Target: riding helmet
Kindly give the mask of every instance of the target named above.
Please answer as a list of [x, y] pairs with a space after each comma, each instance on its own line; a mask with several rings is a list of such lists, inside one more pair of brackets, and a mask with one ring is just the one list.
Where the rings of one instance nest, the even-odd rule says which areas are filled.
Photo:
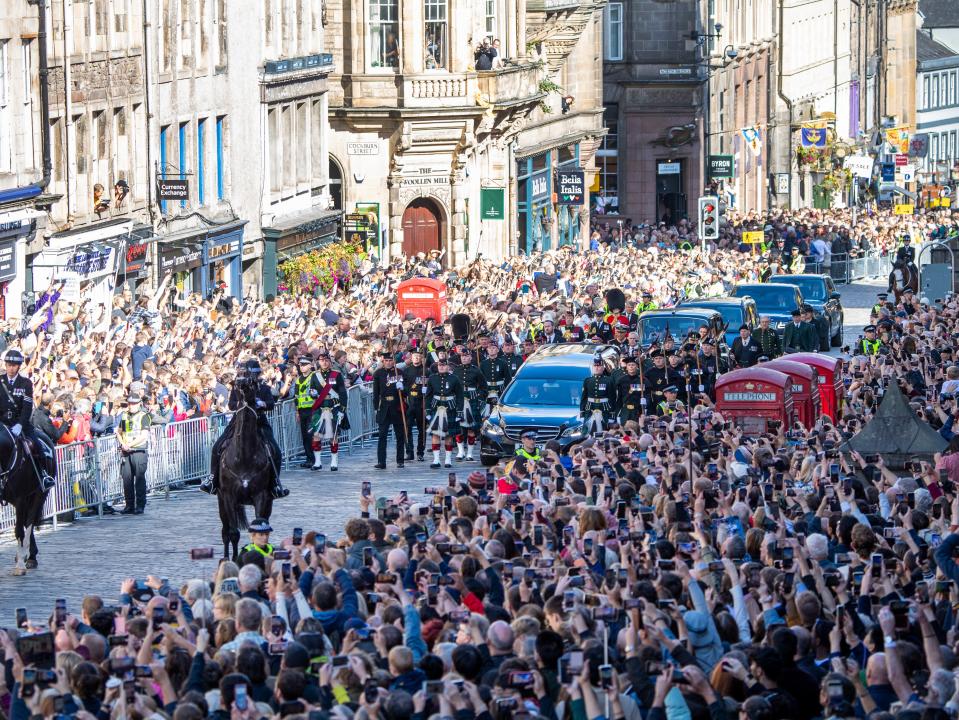
[[257, 359], [249, 359], [245, 364], [246, 371], [249, 375], [254, 376], [261, 374], [262, 369]]
[[5, 363], [17, 364], [21, 364], [24, 362], [24, 358], [21, 352], [17, 349], [13, 348], [14, 349], [10, 349], [5, 353], [3, 358]]

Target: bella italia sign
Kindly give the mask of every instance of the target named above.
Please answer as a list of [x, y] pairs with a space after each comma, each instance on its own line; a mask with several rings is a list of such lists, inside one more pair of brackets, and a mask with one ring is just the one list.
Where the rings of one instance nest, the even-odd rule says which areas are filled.
[[583, 171], [565, 171], [561, 170], [557, 172], [558, 198], [558, 203], [562, 205], [583, 205], [585, 196], [585, 175]]

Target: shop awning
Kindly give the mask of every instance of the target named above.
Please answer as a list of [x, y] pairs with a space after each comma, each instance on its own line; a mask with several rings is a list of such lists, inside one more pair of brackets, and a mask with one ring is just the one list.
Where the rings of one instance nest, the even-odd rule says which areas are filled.
[[275, 241], [278, 262], [297, 256], [340, 238], [340, 221], [342, 217], [342, 210], [322, 210], [314, 208], [309, 210], [278, 217], [270, 226], [261, 228], [266, 241]]

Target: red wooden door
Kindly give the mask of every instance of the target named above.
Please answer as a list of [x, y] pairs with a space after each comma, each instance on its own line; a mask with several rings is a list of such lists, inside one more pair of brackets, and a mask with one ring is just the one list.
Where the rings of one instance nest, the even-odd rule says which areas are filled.
[[427, 254], [432, 250], [440, 250], [440, 223], [432, 204], [428, 201], [419, 199], [412, 202], [404, 212], [402, 225], [404, 234], [403, 251], [407, 257], [411, 257], [420, 252]]

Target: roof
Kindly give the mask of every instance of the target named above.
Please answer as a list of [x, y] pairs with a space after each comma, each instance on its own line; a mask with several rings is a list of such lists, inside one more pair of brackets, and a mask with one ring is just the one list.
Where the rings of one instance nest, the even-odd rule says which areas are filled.
[[519, 372], [525, 377], [537, 375], [532, 370], [537, 367], [547, 367], [549, 373], [548, 377], [562, 379], [582, 375], [575, 370], [588, 370], [596, 354], [601, 354], [609, 365], [613, 363], [612, 358], [617, 356], [615, 349], [609, 345], [585, 343], [563, 343], [543, 346], [531, 355], [524, 363]]
[[775, 370], [756, 366], [743, 368], [722, 374], [715, 382], [716, 389], [734, 383], [749, 381], [762, 382], [782, 388], [791, 387], [792, 382], [788, 374]]
[[[916, 59], [918, 63], [954, 57], [959, 54], [949, 47], [935, 40], [921, 30], [917, 30], [916, 53]], [[957, 12], [959, 12], [959, 3], [956, 3]]]
[[684, 301], [677, 307], [682, 308], [695, 308], [700, 307], [707, 308], [715, 306], [722, 306], [726, 305], [741, 306], [753, 302], [752, 298], [748, 296], [742, 297], [723, 297], [703, 298], [692, 300]]
[[890, 383], [885, 393], [876, 415], [848, 442], [848, 446], [862, 454], [930, 455], [943, 450], [947, 445], [947, 441], [927, 423], [919, 419], [911, 409], [897, 383]]
[[718, 311], [700, 307], [694, 307], [681, 305], [673, 308], [645, 311], [640, 314], [640, 319], [651, 317], [680, 317], [685, 316], [706, 319], [710, 318], [715, 315]]
[[959, 27], [959, 4], [954, 0], [919, 0], [919, 10], [923, 16], [923, 27], [927, 29], [936, 28], [948, 28]]

